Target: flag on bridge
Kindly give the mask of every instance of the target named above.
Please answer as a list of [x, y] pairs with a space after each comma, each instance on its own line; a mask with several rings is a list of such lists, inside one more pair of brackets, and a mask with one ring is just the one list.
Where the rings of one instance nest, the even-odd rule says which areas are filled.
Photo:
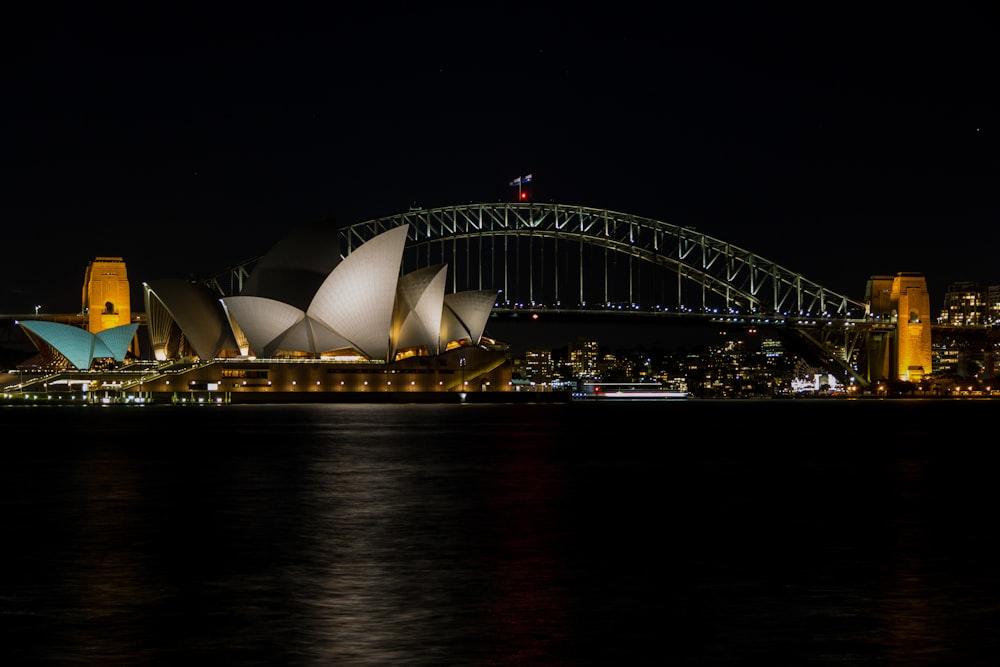
[[525, 186], [531, 183], [532, 179], [532, 174], [527, 174], [529, 175], [520, 176], [511, 181], [509, 185], [518, 188], [517, 195], [517, 201], [527, 201], [529, 198], [529, 191], [525, 190]]

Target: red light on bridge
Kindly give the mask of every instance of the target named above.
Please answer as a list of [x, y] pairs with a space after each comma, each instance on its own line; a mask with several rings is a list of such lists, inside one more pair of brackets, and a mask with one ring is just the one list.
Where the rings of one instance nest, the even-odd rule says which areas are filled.
[[528, 196], [527, 192], [523, 191], [521, 191], [519, 196], [521, 201], [526, 200], [527, 200]]

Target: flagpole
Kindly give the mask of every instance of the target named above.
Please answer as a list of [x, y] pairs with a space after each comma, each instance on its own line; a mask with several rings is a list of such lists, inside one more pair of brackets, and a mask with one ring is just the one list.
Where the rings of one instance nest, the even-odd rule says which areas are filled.
[[518, 188], [517, 200], [518, 202], [522, 201], [523, 197], [523, 185], [531, 181], [533, 177], [531, 174], [524, 176], [519, 176], [508, 184], [512, 187], [516, 185]]

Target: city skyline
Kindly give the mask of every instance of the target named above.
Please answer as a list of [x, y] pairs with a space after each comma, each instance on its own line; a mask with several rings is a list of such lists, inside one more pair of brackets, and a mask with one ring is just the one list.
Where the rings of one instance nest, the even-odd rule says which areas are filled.
[[9, 224], [7, 273], [0, 299], [1, 312], [72, 312], [85, 265], [96, 256], [123, 256], [132, 282], [206, 276], [261, 254], [290, 228], [325, 218], [343, 224], [404, 212], [407, 208], [513, 200], [512, 180], [532, 173], [532, 200], [606, 208], [691, 227], [775, 261], [835, 291], [861, 299], [868, 276], [910, 271], [924, 273], [936, 309], [950, 282], [996, 283], [996, 92], [991, 72], [995, 18], [959, 3], [943, 13], [809, 15], [771, 8], [718, 7], [669, 11], [664, 17], [625, 10], [614, 16], [581, 8], [352, 10], [298, 15], [171, 14], [139, 9], [137, 14], [24, 16], [10, 45], [11, 65], [2, 75], [10, 102], [1, 114], [11, 140], [1, 163], [4, 187], [0, 213]]

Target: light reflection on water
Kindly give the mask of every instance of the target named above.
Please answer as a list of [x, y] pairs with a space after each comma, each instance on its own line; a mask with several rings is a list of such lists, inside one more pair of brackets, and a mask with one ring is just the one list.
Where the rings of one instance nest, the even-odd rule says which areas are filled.
[[[700, 664], [711, 663], [986, 664], [1000, 647], [992, 631], [1000, 617], [1000, 551], [987, 530], [998, 495], [978, 447], [954, 445], [954, 420], [987, 419], [991, 405], [941, 402], [816, 403], [691, 401], [666, 404], [239, 406], [164, 409], [22, 408], [0, 410], [5, 433], [1, 479], [6, 533], [0, 599], [3, 663], [174, 664], [193, 659], [229, 664], [469, 665]], [[872, 423], [886, 424], [884, 437], [865, 436]]]

